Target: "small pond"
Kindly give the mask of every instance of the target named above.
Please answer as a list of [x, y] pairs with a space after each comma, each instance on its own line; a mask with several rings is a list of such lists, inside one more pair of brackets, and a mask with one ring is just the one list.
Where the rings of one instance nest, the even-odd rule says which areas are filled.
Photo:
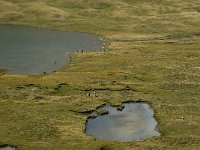
[[96, 138], [96, 139], [105, 140], [110, 140], [127, 142], [134, 141], [142, 141], [148, 138], [150, 138], [154, 136], [160, 136], [159, 132], [155, 130], [157, 123], [153, 117], [154, 116], [154, 112], [153, 111], [148, 104], [144, 103], [127, 103], [123, 104], [124, 108], [122, 110], [118, 110], [118, 109], [114, 107], [106, 106], [99, 108], [101, 110], [108, 111], [108, 114], [104, 113], [106, 115], [99, 115], [98, 116], [96, 112], [91, 113], [88, 120], [87, 121], [86, 133]]
[[73, 32], [64, 32], [42, 29], [34, 28], [22, 26], [10, 25], [0, 25], [0, 70], [6, 69], [7, 73], [14, 74], [23, 74], [34, 75], [41, 74], [45, 72], [48, 73], [53, 71], [64, 66], [69, 60], [69, 54], [79, 51], [79, 52], [90, 51], [97, 51], [105, 49], [103, 46], [104, 44], [101, 38], [94, 34], [83, 33]]
[[0, 150], [16, 150], [16, 148], [11, 146], [2, 146], [4, 147], [0, 147]]

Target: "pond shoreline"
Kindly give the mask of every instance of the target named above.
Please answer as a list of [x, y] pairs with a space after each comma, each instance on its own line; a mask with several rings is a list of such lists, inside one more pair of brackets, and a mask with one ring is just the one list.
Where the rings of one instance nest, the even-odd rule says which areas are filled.
[[9, 144], [2, 144], [4, 145], [0, 145], [0, 150], [17, 150], [17, 147]]
[[[73, 55], [76, 53], [82, 53], [86, 51], [87, 52], [88, 50], [88, 52], [92, 50], [92, 51], [96, 51], [100, 52], [103, 51], [103, 52], [107, 51], [105, 40], [101, 37], [100, 38], [97, 34], [82, 32], [63, 32], [63, 31], [39, 28], [32, 27], [26, 26], [16, 25], [8, 24], [10, 25], [5, 24], [1, 24], [0, 26], [5, 27], [11, 28], [13, 31], [12, 26], [21, 30], [24, 28], [25, 30], [29, 30], [31, 33], [33, 29], [38, 29], [37, 32], [41, 31], [44, 32], [51, 32], [49, 34], [52, 32], [49, 31], [53, 31], [52, 33], [61, 34], [63, 37], [65, 33], [67, 37], [67, 35], [68, 35], [79, 34], [82, 36], [84, 35], [89, 37], [90, 36], [96, 38], [96, 43], [97, 41], [97, 37], [100, 43], [101, 40], [102, 46], [94, 48], [94, 43], [89, 44], [87, 49], [83, 47], [81, 48], [69, 48], [71, 49], [69, 53], [67, 50], [67, 55], [68, 56], [64, 57], [62, 55], [63, 59], [66, 59], [65, 65], [64, 63], [61, 64], [64, 64], [60, 66], [55, 70], [49, 69], [53, 71], [43, 71], [43, 75], [51, 74], [53, 72], [57, 72], [55, 71], [63, 68], [67, 65], [71, 63], [71, 55]], [[3, 72], [3, 74], [25, 75], [27, 74], [28, 75], [42, 75], [42, 73], [38, 74], [37, 72], [36, 74], [34, 73], [16, 73], [15, 70], [13, 74], [12, 70], [11, 68], [11, 73], [9, 70], [6, 74], [6, 72]], [[67, 41], [69, 40], [64, 38], [63, 40]], [[55, 64], [61, 65], [57, 63], [57, 61], [55, 61]], [[87, 40], [85, 44], [89, 42]], [[64, 52], [66, 48], [63, 48]], [[82, 39], [82, 44], [84, 44]], [[48, 65], [46, 64], [41, 64], [44, 65]], [[34, 48], [32, 48], [33, 50], [34, 52]], [[8, 68], [11, 66], [7, 66]], [[1, 33], [3, 31], [2, 29]], [[78, 46], [81, 47], [81, 46], [82, 45]], [[54, 52], [56, 50], [55, 48]], [[15, 66], [14, 70], [16, 68]], [[76, 47], [79, 45], [75, 46]], [[85, 38], [84, 40], [86, 40]], [[11, 47], [10, 49], [12, 49]], [[51, 49], [53, 49], [52, 47]], [[46, 55], [45, 57], [47, 57]], [[71, 52], [72, 51], [74, 52]], [[12, 67], [12, 64], [11, 65]], [[39, 64], [38, 65], [39, 67]]]
[[[147, 102], [142, 101], [137, 101], [133, 102], [127, 101], [127, 104], [126, 102], [122, 102], [122, 104], [113, 106], [109, 105], [108, 104], [97, 108], [96, 110], [92, 111], [88, 117], [87, 116], [86, 124], [85, 133], [99, 140], [111, 140], [125, 142], [131, 142], [131, 141], [135, 142], [139, 141], [143, 141], [151, 137], [152, 139], [156, 136], [160, 136], [160, 134], [157, 129], [158, 123], [155, 119], [155, 114], [152, 108]], [[130, 113], [130, 116], [132, 111], [137, 111], [135, 110], [125, 110], [129, 105], [136, 108], [136, 105], [139, 105], [139, 107], [148, 106], [148, 110], [146, 107], [144, 111], [149, 111], [150, 114], [152, 113], [152, 121], [151, 121], [145, 117], [145, 118], [151, 122], [147, 122], [151, 124], [157, 123], [150, 128], [154, 129], [153, 131], [149, 130], [148, 133], [144, 127], [143, 131], [136, 126], [134, 125], [135, 123], [133, 122], [133, 130], [135, 130], [138, 128], [138, 136], [144, 137], [142, 138], [136, 138], [137, 136], [133, 134], [131, 139], [131, 135], [127, 134], [127, 138], [125, 133], [124, 136], [121, 132], [120, 136], [117, 134], [118, 130], [115, 131], [115, 133], [109, 133], [109, 130], [111, 130], [113, 125], [114, 127], [113, 129], [117, 128], [119, 122], [114, 120], [116, 119], [118, 113], [120, 116], [120, 120], [119, 129], [123, 128], [123, 126], [124, 126], [124, 130], [129, 130], [129, 132], [134, 132], [127, 128], [130, 128], [131, 120], [124, 120], [124, 125], [123, 124], [123, 117], [120, 115], [124, 114], [127, 118], [128, 117], [126, 113]], [[100, 127], [103, 126], [108, 123], [105, 122], [112, 122], [110, 126]], [[103, 124], [102, 124], [98, 121], [102, 120]], [[136, 112], [132, 114], [136, 115], [138, 113]], [[143, 117], [138, 114], [142, 118], [141, 122], [144, 118]], [[114, 122], [111, 121], [112, 120], [112, 116], [114, 117], [113, 119]], [[129, 122], [127, 127], [126, 128], [127, 122], [128, 121]], [[97, 128], [95, 132], [94, 127], [96, 127]], [[106, 118], [109, 117], [110, 119], [108, 120]], [[118, 123], [116, 125], [112, 123]], [[148, 128], [150, 127], [147, 123]], [[101, 130], [100, 134], [98, 131]], [[107, 131], [104, 133], [103, 130]], [[149, 114], [145, 114], [148, 116]], [[104, 118], [107, 120], [105, 120], [103, 118]], [[102, 134], [103, 131], [104, 134]], [[109, 128], [111, 129], [106, 129]]]

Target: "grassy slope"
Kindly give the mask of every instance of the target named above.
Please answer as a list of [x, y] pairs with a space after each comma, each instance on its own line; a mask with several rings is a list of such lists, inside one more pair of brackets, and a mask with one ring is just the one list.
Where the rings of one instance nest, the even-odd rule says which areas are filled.
[[[73, 31], [90, 32], [100, 34], [110, 40], [109, 51], [105, 53], [98, 53], [96, 52], [72, 55], [72, 63], [54, 73], [44, 76], [26, 76], [4, 75], [0, 75], [0, 144], [8, 144], [17, 145], [19, 149], [25, 150], [46, 149], [64, 149], [92, 149], [96, 150], [101, 149], [182, 149], [198, 149], [200, 146], [200, 71], [200, 12], [200, 4], [199, 0], [193, 0], [192, 2], [188, 0], [133, 0], [76, 0], [76, 2], [69, 0], [7, 0], [5, 1], [0, 1], [0, 23], [19, 24], [68, 31]], [[133, 142], [127, 143], [98, 141], [89, 136], [84, 133], [86, 117], [78, 112], [90, 111], [103, 104], [108, 103], [115, 105], [130, 99], [136, 100], [141, 99], [148, 101], [155, 110], [157, 120], [160, 122], [158, 127], [162, 135], [159, 137], [147, 140], [143, 142]], [[88, 89], [97, 91], [98, 97], [88, 97], [86, 94]], [[61, 83], [68, 83], [57, 90], [54, 89]], [[132, 90], [125, 90], [128, 88]], [[185, 118], [183, 121], [181, 117]]]

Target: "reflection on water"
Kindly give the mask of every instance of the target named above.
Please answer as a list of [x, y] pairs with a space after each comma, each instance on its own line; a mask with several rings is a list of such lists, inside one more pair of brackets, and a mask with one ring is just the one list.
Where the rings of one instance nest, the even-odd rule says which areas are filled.
[[13, 147], [9, 146], [4, 146], [6, 147], [0, 147], [0, 150], [17, 150]]
[[[141, 141], [148, 138], [155, 136], [160, 136], [159, 132], [155, 130], [155, 125], [156, 127], [157, 123], [153, 117], [154, 113], [147, 103], [134, 103], [130, 104], [126, 103], [128, 104], [124, 104], [124, 109], [121, 111], [117, 111], [117, 109], [113, 107], [107, 106], [99, 109], [106, 110], [110, 113], [108, 115], [98, 116], [94, 118], [89, 118], [87, 124], [86, 133], [98, 139], [105, 140], [127, 141]], [[91, 116], [95, 116], [97, 114], [93, 113], [92, 112]]]
[[39, 74], [51, 72], [59, 68], [64, 66], [69, 60], [69, 54], [79, 51], [79, 52], [99, 50], [103, 50], [103, 41], [97, 35], [84, 33], [66, 32], [62, 32], [42, 29], [11, 25], [0, 25], [0, 68], [3, 68], [5, 70], [9, 70], [8, 73], [15, 74]]

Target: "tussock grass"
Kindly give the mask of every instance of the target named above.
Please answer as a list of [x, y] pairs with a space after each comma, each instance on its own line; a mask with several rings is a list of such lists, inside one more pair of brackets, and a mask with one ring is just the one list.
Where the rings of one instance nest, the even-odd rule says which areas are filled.
[[[55, 72], [48, 75], [32, 76], [25, 76], [1, 74], [0, 79], [0, 144], [8, 144], [15, 145], [20, 149], [24, 150], [47, 149], [51, 150], [60, 149], [86, 149], [90, 150], [111, 149], [127, 150], [137, 149], [141, 150], [152, 149], [186, 149], [199, 149], [200, 145], [200, 100], [200, 57], [199, 8], [200, 4], [199, 0], [195, 0], [191, 1], [187, 0], [136, 0], [132, 1], [128, 0], [100, 0], [96, 1], [90, 0], [39, 0], [35, 1], [31, 0], [0, 0], [0, 23], [18, 24], [65, 31], [76, 31], [96, 33], [101, 35], [109, 41], [110, 45], [107, 45], [108, 52], [89, 52], [73, 54], [71, 63]], [[159, 123], [157, 128], [161, 132], [161, 136], [141, 142], [132, 142], [126, 143], [110, 141], [103, 141], [95, 140], [84, 133], [87, 113], [105, 104], [118, 105], [127, 100], [145, 100], [151, 105], [155, 112], [155, 116]], [[92, 93], [97, 92], [97, 97]], [[90, 92], [92, 96], [86, 96]]]
[[45, 3], [41, 2], [31, 2], [33, 3], [29, 3], [21, 4], [22, 9], [23, 7], [23, 12], [32, 15], [37, 19], [38, 17], [38, 19], [51, 20], [63, 20], [71, 15], [70, 14], [70, 13], [60, 10], [60, 9], [49, 6]]
[[19, 7], [15, 4], [11, 2], [1, 1], [0, 2], [0, 11], [2, 12], [14, 10], [19, 10]]

